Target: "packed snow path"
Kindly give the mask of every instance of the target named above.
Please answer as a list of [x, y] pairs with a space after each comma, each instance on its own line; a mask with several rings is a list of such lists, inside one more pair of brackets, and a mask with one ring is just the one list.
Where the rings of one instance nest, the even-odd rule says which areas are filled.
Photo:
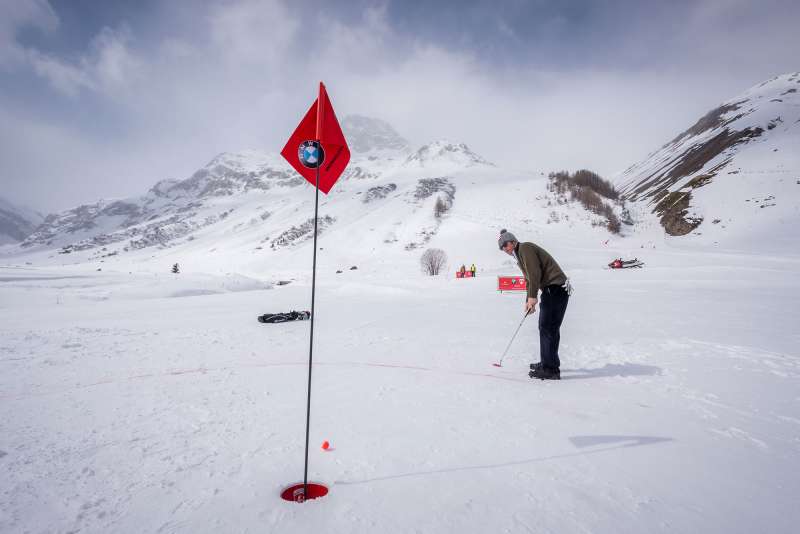
[[[258, 313], [308, 308], [309, 287], [302, 282], [266, 290], [243, 279], [95, 272], [84, 268], [0, 268], [0, 532], [559, 532], [707, 532], [797, 532], [800, 486], [800, 331], [798, 259], [713, 254], [695, 255], [650, 250], [646, 269], [618, 272], [601, 269], [607, 254], [588, 259], [597, 269], [570, 269], [577, 288], [562, 331], [562, 382], [530, 381], [526, 369], [538, 347], [535, 317], [526, 322], [502, 369], [492, 367], [522, 314], [522, 297], [494, 292], [495, 273], [483, 273], [475, 280], [411, 277], [392, 281], [367, 269], [320, 278], [312, 421], [311, 478], [330, 485], [329, 497], [302, 505], [280, 501], [279, 489], [302, 478], [308, 321], [266, 326], [255, 321]], [[333, 451], [321, 451], [322, 440], [330, 440]]]

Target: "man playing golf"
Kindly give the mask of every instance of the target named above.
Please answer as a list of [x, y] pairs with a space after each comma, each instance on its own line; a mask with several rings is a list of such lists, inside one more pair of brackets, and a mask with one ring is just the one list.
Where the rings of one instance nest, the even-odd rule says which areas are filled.
[[567, 306], [571, 289], [567, 278], [558, 264], [549, 253], [537, 245], [529, 242], [520, 243], [513, 234], [503, 229], [498, 240], [499, 248], [515, 258], [524, 275], [527, 287], [527, 297], [524, 309], [528, 315], [536, 311], [538, 291], [542, 291], [539, 320], [540, 344], [540, 362], [531, 364], [530, 378], [560, 380], [560, 362], [558, 352], [560, 337], [560, 328]]

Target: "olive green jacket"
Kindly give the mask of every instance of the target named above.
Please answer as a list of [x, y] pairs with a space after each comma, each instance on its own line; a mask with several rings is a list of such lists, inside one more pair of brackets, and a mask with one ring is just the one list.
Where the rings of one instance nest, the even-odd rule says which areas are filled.
[[533, 242], [518, 243], [514, 250], [514, 254], [526, 280], [528, 298], [537, 298], [539, 289], [543, 288], [549, 285], [562, 285], [566, 283], [567, 277], [553, 257], [546, 251]]

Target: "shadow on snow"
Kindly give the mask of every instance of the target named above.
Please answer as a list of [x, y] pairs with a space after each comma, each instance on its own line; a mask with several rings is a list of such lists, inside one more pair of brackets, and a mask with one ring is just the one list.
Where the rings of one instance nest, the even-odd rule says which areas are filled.
[[656, 376], [662, 374], [662, 369], [655, 366], [630, 363], [622, 364], [606, 364], [604, 367], [589, 369], [584, 368], [571, 370], [567, 369], [562, 370], [562, 379], [566, 380], [609, 377], [648, 376]]
[[584, 456], [620, 449], [669, 442], [673, 441], [673, 438], [666, 437], [646, 436], [598, 435], [594, 436], [573, 436], [568, 438], [576, 448], [582, 449], [601, 446], [593, 449], [562, 454], [498, 463], [467, 466], [461, 466], [389, 475], [360, 480], [350, 480], [334, 481], [338, 485], [353, 485], [397, 479], [443, 474], [510, 467], [561, 459]]

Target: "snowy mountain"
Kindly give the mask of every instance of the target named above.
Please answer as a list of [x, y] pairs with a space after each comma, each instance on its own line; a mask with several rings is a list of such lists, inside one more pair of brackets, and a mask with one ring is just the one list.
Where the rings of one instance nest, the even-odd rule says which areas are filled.
[[629, 167], [617, 181], [627, 200], [640, 201], [656, 216], [666, 232], [672, 236], [691, 235], [703, 244], [739, 242], [744, 245], [763, 243], [765, 235], [779, 247], [796, 241], [796, 225], [800, 220], [800, 73], [777, 76], [756, 86], [710, 111], [693, 125], [641, 162]]
[[[319, 228], [331, 250], [324, 258], [339, 267], [353, 265], [407, 264], [413, 269], [422, 247], [439, 246], [466, 261], [477, 241], [486, 245], [484, 262], [500, 261], [492, 244], [499, 227], [511, 227], [535, 236], [554, 223], [570, 229], [579, 224], [586, 228], [576, 240], [609, 238], [597, 216], [549, 191], [549, 180], [543, 172], [511, 172], [497, 167], [462, 143], [437, 140], [411, 151], [407, 142], [384, 121], [356, 116], [343, 119], [345, 133], [354, 147], [350, 166], [332, 191], [321, 203]], [[122, 262], [185, 262], [187, 257], [213, 271], [230, 269], [242, 272], [293, 272], [307, 267], [306, 254], [294, 253], [309, 246], [313, 231], [313, 188], [290, 168], [278, 154], [253, 150], [219, 155], [187, 179], [161, 181], [140, 197], [99, 201], [50, 216], [11, 253], [47, 257], [59, 252], [60, 261], [74, 263], [96, 261], [110, 264]]]
[[267, 191], [273, 188], [288, 188], [300, 186], [304, 181], [289, 169], [277, 156], [250, 151], [234, 154], [220, 154], [190, 177], [181, 181], [170, 180], [159, 182], [141, 197], [118, 200], [102, 200], [48, 216], [36, 232], [30, 235], [21, 243], [21, 247], [64, 247], [63, 252], [91, 249], [124, 242], [124, 250], [166, 244], [226, 218], [231, 209], [223, 199], [233, 196]]
[[24, 207], [17, 206], [1, 198], [0, 199], [0, 245], [11, 243], [15, 243], [21, 241], [31, 234], [38, 225], [42, 223], [44, 217], [39, 213]]
[[[229, 196], [245, 201], [262, 198], [266, 192], [276, 188], [284, 191], [304, 185], [305, 181], [292, 170], [279, 155], [253, 150], [240, 152], [220, 154], [190, 177], [183, 180], [167, 180], [157, 183], [143, 196], [128, 199], [104, 200], [84, 205], [47, 217], [39, 230], [22, 241], [21, 248], [46, 247], [63, 247], [62, 252], [68, 253], [120, 244], [116, 251], [168, 245], [182, 238], [191, 239], [194, 232], [223, 220], [240, 205]], [[386, 165], [402, 161], [408, 152], [407, 142], [384, 121], [360, 116], [349, 116], [342, 121], [355, 154], [344, 179], [375, 179]], [[271, 213], [256, 205], [252, 214], [253, 223], [265, 220]]]
[[[500, 227], [512, 227], [535, 235], [558, 226], [583, 229], [569, 234], [570, 241], [607, 240], [606, 220], [553, 192], [547, 177], [541, 172], [500, 169], [462, 143], [438, 140], [412, 150], [408, 142], [385, 121], [361, 116], [348, 116], [341, 122], [354, 151], [350, 166], [322, 205], [320, 228], [336, 244], [334, 262], [416, 261], [415, 249], [437, 245], [450, 251], [467, 250], [475, 240], [490, 239]], [[800, 221], [800, 101], [800, 73], [776, 77], [720, 105], [645, 160], [630, 168], [617, 180], [638, 225], [624, 228], [623, 235], [637, 234], [649, 242], [660, 238], [660, 226], [671, 236], [689, 235], [691, 244], [765, 250], [797, 245], [794, 225]], [[253, 271], [290, 267], [299, 261], [292, 252], [307, 245], [313, 230], [311, 186], [298, 176], [276, 152], [252, 150], [220, 154], [187, 179], [161, 181], [140, 197], [102, 200], [48, 216], [34, 233], [15, 230], [21, 244], [6, 254], [71, 254], [70, 262], [95, 261], [128, 253], [147, 261], [158, 256], [170, 256], [170, 261], [189, 256], [220, 268], [242, 268], [242, 257]], [[444, 217], [433, 208], [439, 200], [448, 207]]]

